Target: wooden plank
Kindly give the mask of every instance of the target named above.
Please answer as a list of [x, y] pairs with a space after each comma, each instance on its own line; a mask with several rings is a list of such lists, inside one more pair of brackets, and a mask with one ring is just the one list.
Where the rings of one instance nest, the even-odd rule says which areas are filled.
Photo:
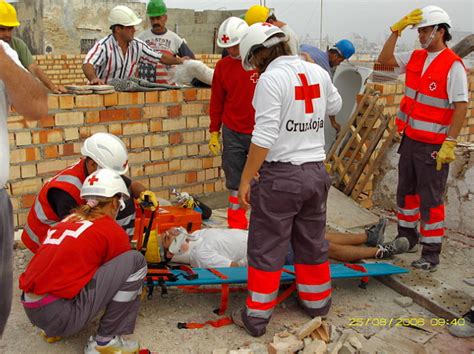
[[375, 149], [381, 138], [388, 124], [389, 116], [382, 116], [382, 120], [383, 122], [377, 132], [375, 136], [371, 141], [369, 145], [367, 153], [365, 154], [356, 171], [353, 175], [352, 181], [348, 184], [344, 190], [344, 194], [350, 195], [354, 187], [361, 175], [371, 155]]
[[[364, 123], [369, 113], [373, 108], [377, 102], [379, 96], [375, 96], [375, 99], [371, 103], [370, 107], [364, 113], [359, 126], [358, 125], [354, 134], [346, 145], [346, 146], [343, 150], [343, 155], [347, 150], [350, 144], [351, 144], [355, 137], [354, 135], [358, 133], [362, 130]], [[346, 168], [351, 165], [354, 160], [356, 155], [360, 150], [370, 132], [370, 129], [367, 129], [363, 135], [361, 140], [353, 153], [353, 156], [349, 160], [344, 166]], [[345, 189], [345, 193], [349, 195], [352, 189], [356, 182], [349, 183], [353, 186], [351, 188], [347, 193], [347, 186]], [[344, 176], [343, 174], [339, 179], [340, 182]], [[360, 169], [361, 164], [358, 168]], [[373, 124], [375, 122], [372, 122], [372, 126]], [[360, 177], [360, 172], [359, 175]]]
[[377, 155], [377, 156], [370, 165], [368, 169], [364, 178], [359, 182], [351, 193], [351, 197], [355, 200], [357, 200], [358, 196], [364, 189], [369, 180], [373, 174], [375, 170], [379, 165], [381, 161], [389, 147], [393, 144], [393, 138], [397, 131], [397, 126], [392, 126], [389, 132], [389, 135], [384, 142]]

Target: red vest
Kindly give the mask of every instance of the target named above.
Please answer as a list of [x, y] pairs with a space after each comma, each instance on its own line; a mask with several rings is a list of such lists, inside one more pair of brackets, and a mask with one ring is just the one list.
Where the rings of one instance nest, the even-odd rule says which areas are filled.
[[400, 104], [400, 110], [397, 114], [396, 121], [399, 131], [404, 131], [407, 136], [415, 140], [432, 144], [441, 144], [446, 138], [454, 110], [454, 106], [449, 101], [447, 87], [448, 75], [451, 68], [455, 61], [463, 61], [451, 50], [447, 47], [432, 61], [422, 76], [423, 67], [428, 54], [426, 50], [415, 50], [412, 54], [406, 68], [406, 82], [405, 95]]
[[78, 163], [61, 171], [44, 185], [41, 189], [35, 201], [28, 214], [27, 221], [22, 234], [21, 238], [26, 247], [35, 253], [46, 237], [50, 227], [58, 223], [61, 220], [50, 205], [47, 198], [48, 192], [51, 188], [57, 188], [65, 191], [72, 196], [78, 205], [84, 203], [80, 197], [82, 185], [86, 177], [85, 172], [85, 159], [81, 159]]

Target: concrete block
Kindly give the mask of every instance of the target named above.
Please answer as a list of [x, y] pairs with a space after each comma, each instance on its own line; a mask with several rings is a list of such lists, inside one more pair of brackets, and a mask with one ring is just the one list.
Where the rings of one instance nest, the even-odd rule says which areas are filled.
[[143, 118], [155, 118], [160, 117], [158, 118], [163, 118], [168, 116], [168, 111], [167, 106], [161, 105], [155, 105], [151, 106], [145, 106], [143, 109]]
[[318, 340], [313, 340], [307, 345], [305, 345], [304, 350], [303, 348], [302, 354], [325, 354], [327, 351], [327, 345], [324, 341]]
[[407, 307], [413, 304], [413, 299], [409, 297], [401, 296], [403, 297], [398, 297], [394, 299], [395, 303], [403, 307]]

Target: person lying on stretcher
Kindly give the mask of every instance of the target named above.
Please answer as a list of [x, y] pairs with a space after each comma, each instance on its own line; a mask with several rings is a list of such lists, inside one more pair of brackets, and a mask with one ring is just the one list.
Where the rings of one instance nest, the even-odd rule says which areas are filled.
[[[190, 264], [192, 267], [207, 268], [247, 266], [247, 242], [248, 230], [214, 228], [202, 229], [189, 234], [181, 227], [174, 227], [162, 234], [161, 244], [164, 255], [173, 262]], [[385, 259], [399, 253], [405, 252], [408, 245], [398, 241], [383, 243], [385, 227], [387, 222], [385, 218], [381, 218], [379, 222], [366, 228], [363, 234], [326, 233], [326, 239], [329, 245], [329, 258], [344, 262], [352, 262], [367, 258]], [[286, 264], [293, 264], [291, 249], [286, 260]], [[365, 244], [369, 247], [358, 247]]]

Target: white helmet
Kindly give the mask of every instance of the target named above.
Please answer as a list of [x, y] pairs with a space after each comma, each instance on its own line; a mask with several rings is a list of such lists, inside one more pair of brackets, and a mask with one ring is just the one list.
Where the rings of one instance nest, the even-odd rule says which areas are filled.
[[113, 8], [110, 12], [108, 18], [110, 26], [116, 25], [129, 26], [135, 26], [141, 23], [142, 21], [134, 12], [134, 11], [127, 7], [122, 5], [120, 5]]
[[245, 32], [249, 26], [243, 19], [236, 17], [229, 17], [221, 24], [219, 28], [217, 41], [217, 45], [222, 48], [228, 48], [239, 44], [242, 37]]
[[96, 197], [112, 197], [118, 194], [122, 196], [128, 197], [130, 196], [124, 181], [122, 177], [116, 172], [112, 170], [108, 169], [99, 169], [88, 176], [84, 182], [81, 191], [81, 198], [86, 199]]
[[194, 241], [198, 238], [190, 233], [189, 235], [183, 227], [174, 227], [168, 230], [167, 231], [167, 232], [174, 236], [176, 236], [171, 243], [169, 247], [168, 251], [174, 255], [179, 255], [184, 253], [188, 250], [183, 249], [183, 245], [188, 241]]
[[282, 41], [286, 41], [287, 39], [284, 32], [279, 28], [268, 23], [255, 23], [248, 28], [241, 39], [240, 44], [240, 53], [244, 69], [248, 71], [253, 69], [253, 68], [249, 60], [252, 54], [257, 48], [262, 47], [270, 48]]
[[421, 28], [445, 23], [451, 28], [451, 22], [448, 14], [444, 10], [439, 7], [435, 6], [427, 6], [422, 9], [422, 14], [423, 18], [421, 22], [414, 27], [417, 28]]
[[81, 148], [81, 154], [90, 158], [96, 162], [101, 168], [107, 168], [113, 170], [121, 175], [126, 173], [128, 170], [128, 154], [124, 143], [119, 138], [112, 134], [100, 132], [94, 134], [85, 140], [83, 145]]

